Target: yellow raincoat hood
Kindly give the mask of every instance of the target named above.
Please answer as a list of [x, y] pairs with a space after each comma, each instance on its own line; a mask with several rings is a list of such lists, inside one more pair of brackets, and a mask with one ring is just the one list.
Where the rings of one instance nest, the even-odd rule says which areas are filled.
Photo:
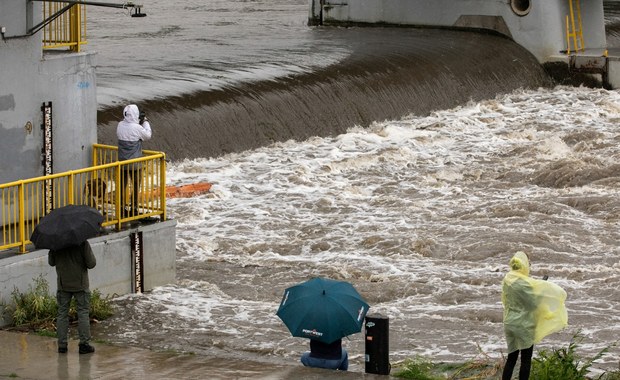
[[566, 293], [561, 287], [549, 281], [534, 279], [529, 277], [529, 261], [527, 255], [522, 252], [517, 252], [509, 262], [510, 268], [503, 281], [502, 288], [502, 301], [504, 308], [504, 326], [509, 353], [514, 351], [528, 348], [538, 343], [549, 334], [559, 331], [567, 326], [567, 311], [565, 307]]

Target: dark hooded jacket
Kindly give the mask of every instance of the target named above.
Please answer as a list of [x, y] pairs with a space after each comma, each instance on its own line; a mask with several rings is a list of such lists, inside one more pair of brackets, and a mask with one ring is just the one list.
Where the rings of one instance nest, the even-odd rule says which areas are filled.
[[96, 259], [88, 242], [85, 242], [78, 246], [74, 246], [59, 250], [54, 251], [50, 250], [48, 254], [48, 264], [56, 268], [57, 278], [57, 284], [58, 290], [70, 292], [89, 291], [89, 284], [88, 269], [94, 268], [96, 264]]

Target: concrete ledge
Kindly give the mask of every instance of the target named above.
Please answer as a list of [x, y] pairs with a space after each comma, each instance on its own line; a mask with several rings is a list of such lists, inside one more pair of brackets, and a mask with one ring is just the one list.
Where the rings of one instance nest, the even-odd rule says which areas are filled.
[[[104, 296], [111, 295], [120, 295], [132, 293], [134, 285], [133, 273], [134, 267], [132, 255], [131, 233], [142, 232], [143, 240], [143, 286], [145, 291], [151, 290], [155, 287], [176, 282], [176, 220], [170, 220], [149, 224], [138, 224], [119, 232], [115, 232], [98, 237], [89, 240], [97, 261], [96, 267], [89, 271], [90, 290], [99, 290]], [[10, 321], [5, 321], [5, 305], [12, 305], [12, 294], [16, 290], [22, 293], [28, 292], [34, 284], [34, 280], [41, 276], [48, 282], [50, 289], [50, 294], [54, 295], [57, 289], [55, 268], [48, 266], [48, 250], [38, 250], [26, 254], [14, 255], [0, 259], [0, 326], [8, 325]]]

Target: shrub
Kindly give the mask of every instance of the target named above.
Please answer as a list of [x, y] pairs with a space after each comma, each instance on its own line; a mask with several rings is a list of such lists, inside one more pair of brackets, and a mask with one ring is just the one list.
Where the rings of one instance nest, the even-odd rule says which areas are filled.
[[[28, 293], [20, 293], [16, 288], [12, 294], [12, 298], [14, 305], [10, 308], [12, 311], [11, 315], [12, 327], [40, 332], [55, 331], [55, 322], [57, 315], [58, 307], [57, 302], [55, 297], [49, 294], [49, 287], [47, 281], [40, 275], [34, 282], [34, 286], [30, 285]], [[101, 293], [97, 290], [91, 291], [90, 310], [90, 315], [91, 319], [100, 320], [104, 320], [113, 315], [113, 310], [109, 298], [102, 298]], [[69, 315], [70, 321], [77, 320], [77, 312], [75, 299], [73, 299], [70, 306]]]
[[442, 378], [438, 377], [433, 374], [434, 366], [432, 362], [419, 356], [414, 359], [408, 359], [404, 361], [402, 368], [393, 376], [407, 379], [424, 380], [437, 380]]
[[[593, 357], [588, 359], [581, 358], [576, 352], [579, 345], [585, 337], [578, 331], [573, 337], [568, 347], [564, 348], [548, 350], [542, 350], [538, 352], [538, 356], [534, 358], [532, 363], [531, 378], [542, 380], [554, 380], [558, 379], [569, 380], [584, 380], [588, 379], [587, 375], [594, 362], [604, 356], [615, 343], [609, 346], [604, 348]], [[599, 379], [614, 379], [613, 373], [604, 373]]]
[[[90, 307], [90, 315], [91, 319], [100, 320], [104, 320], [112, 316], [114, 313], [109, 297], [102, 298], [102, 296], [99, 290], [96, 289], [91, 292]], [[73, 318], [77, 319], [77, 311]], [[75, 304], [75, 299], [71, 301]]]
[[49, 287], [46, 280], [40, 275], [35, 281], [35, 286], [29, 286], [30, 291], [26, 293], [21, 293], [16, 289], [12, 292], [12, 297], [14, 304], [14, 310], [12, 314], [12, 326], [19, 327], [25, 326], [29, 329], [35, 330], [44, 329], [53, 329], [54, 323], [57, 313], [57, 303], [55, 299], [49, 295]]

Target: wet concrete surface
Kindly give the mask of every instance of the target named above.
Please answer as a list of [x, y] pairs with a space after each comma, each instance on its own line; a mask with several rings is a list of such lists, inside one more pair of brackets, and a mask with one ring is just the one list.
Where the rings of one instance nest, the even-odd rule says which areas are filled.
[[96, 350], [93, 354], [79, 355], [77, 341], [70, 341], [69, 352], [61, 355], [57, 351], [56, 339], [30, 334], [6, 331], [0, 331], [0, 379], [119, 379], [284, 379], [298, 379], [302, 380], [321, 379], [388, 379], [392, 377], [355, 372], [346, 372], [309, 368], [304, 367], [300, 364], [280, 365], [251, 361], [231, 361], [219, 358], [168, 352], [157, 352], [138, 348], [92, 343]]

